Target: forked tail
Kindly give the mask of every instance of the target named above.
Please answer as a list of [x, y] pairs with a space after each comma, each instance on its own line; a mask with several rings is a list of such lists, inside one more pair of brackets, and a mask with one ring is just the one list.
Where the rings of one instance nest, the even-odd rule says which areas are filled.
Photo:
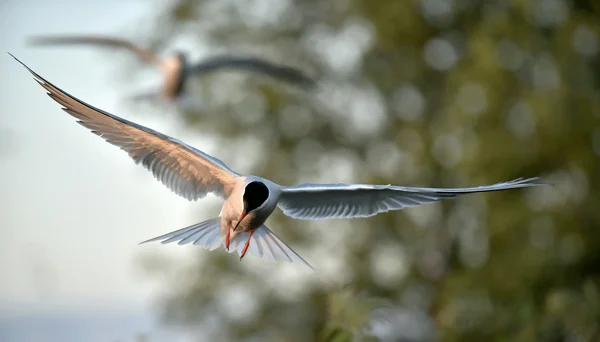
[[221, 244], [219, 227], [220, 227], [220, 218], [214, 218], [169, 233], [141, 242], [140, 244], [157, 241], [161, 241], [162, 244], [165, 244], [177, 241], [179, 245], [184, 245], [192, 242], [195, 245], [199, 245], [211, 251], [217, 248]]
[[[220, 218], [214, 218], [141, 242], [140, 244], [149, 242], [160, 241], [165, 244], [177, 241], [179, 245], [183, 245], [191, 243], [195, 245], [199, 245], [211, 251], [221, 246], [225, 247], [224, 240], [220, 234]], [[264, 224], [255, 230], [251, 238], [250, 244], [247, 252], [258, 257], [262, 257], [277, 261], [281, 260], [289, 262], [299, 262], [313, 269], [313, 267], [282, 241], [269, 229]], [[229, 253], [236, 251], [241, 255], [245, 242], [248, 238], [248, 233], [244, 232], [236, 236], [231, 240]]]

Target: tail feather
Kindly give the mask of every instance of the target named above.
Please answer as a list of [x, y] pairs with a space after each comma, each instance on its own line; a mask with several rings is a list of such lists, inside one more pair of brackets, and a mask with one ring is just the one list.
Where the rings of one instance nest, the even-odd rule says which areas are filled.
[[177, 241], [179, 245], [184, 245], [191, 242], [195, 245], [199, 245], [209, 250], [215, 250], [221, 243], [219, 231], [220, 223], [219, 217], [208, 220], [159, 236], [142, 242], [140, 244], [157, 241], [161, 241], [162, 244], [165, 244]]
[[[282, 260], [291, 263], [298, 262], [303, 264], [314, 270], [312, 266], [301, 257], [290, 247], [280, 239], [268, 228], [264, 224], [254, 231], [250, 243], [249, 247], [247, 252], [252, 255], [278, 261]], [[248, 238], [249, 233], [245, 232], [236, 236], [230, 243], [230, 253], [234, 252], [234, 251], [241, 255], [244, 245]]]
[[[178, 241], [178, 245], [192, 244], [201, 246], [211, 251], [214, 250], [220, 246], [224, 246], [224, 238], [220, 233], [220, 218], [214, 218], [141, 242], [140, 244], [157, 241], [161, 241], [162, 244]], [[307, 266], [312, 269], [315, 269], [280, 239], [270, 230], [264, 224], [254, 231], [248, 249], [248, 253], [255, 256], [277, 261], [282, 260], [288, 262], [298, 262]], [[229, 253], [237, 252], [240, 256], [250, 233], [244, 232], [232, 239], [230, 245]]]

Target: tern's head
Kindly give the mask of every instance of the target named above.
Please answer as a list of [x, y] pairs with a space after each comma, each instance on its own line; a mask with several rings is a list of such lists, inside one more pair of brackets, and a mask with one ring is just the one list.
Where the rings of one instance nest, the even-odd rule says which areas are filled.
[[269, 190], [267, 186], [262, 182], [258, 181], [251, 181], [245, 185], [245, 186], [242, 198], [242, 205], [243, 203], [242, 211], [240, 217], [236, 226], [248, 215], [255, 216], [258, 211], [263, 208], [267, 201], [269, 197]]
[[243, 197], [243, 205], [245, 213], [250, 213], [257, 210], [263, 206], [266, 202], [269, 196], [269, 191], [266, 185], [259, 181], [250, 181], [245, 187]]
[[176, 51], [175, 54], [175, 55], [177, 58], [181, 63], [181, 65], [185, 65], [187, 60], [186, 54], [184, 52], [180, 51]]

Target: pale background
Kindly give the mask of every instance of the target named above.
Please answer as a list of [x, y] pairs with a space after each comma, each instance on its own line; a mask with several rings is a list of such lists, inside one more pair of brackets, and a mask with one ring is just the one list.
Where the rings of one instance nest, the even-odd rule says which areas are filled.
[[[155, 283], [141, 276], [135, 269], [136, 256], [143, 252], [167, 253], [170, 258], [188, 258], [190, 250], [173, 246], [145, 245], [139, 246], [138, 242], [198, 221], [205, 216], [189, 217], [191, 211], [215, 200], [210, 198], [200, 203], [192, 204], [168, 191], [145, 170], [132, 162], [126, 154], [83, 129], [56, 104], [33, 79], [30, 74], [5, 52], [11, 53], [46, 78], [85, 101], [138, 122], [144, 113], [129, 110], [122, 104], [120, 90], [132, 90], [113, 80], [119, 63], [105, 60], [108, 54], [89, 49], [46, 49], [25, 47], [25, 38], [30, 35], [48, 33], [120, 33], [124, 29], [135, 33], [134, 23], [150, 11], [149, 1], [60, 1], [60, 6], [50, 2], [29, 0], [24, 1], [5, 1], [0, 3], [0, 76], [0, 151], [0, 193], [2, 205], [0, 211], [0, 338], [3, 342], [36, 340], [42, 335], [44, 341], [110, 341], [118, 338], [131, 340], [138, 333], [155, 332], [151, 296]], [[178, 124], [168, 115], [148, 115], [143, 123], [168, 134]], [[212, 153], [210, 141], [179, 133], [177, 136]], [[152, 334], [153, 341], [161, 336]]]

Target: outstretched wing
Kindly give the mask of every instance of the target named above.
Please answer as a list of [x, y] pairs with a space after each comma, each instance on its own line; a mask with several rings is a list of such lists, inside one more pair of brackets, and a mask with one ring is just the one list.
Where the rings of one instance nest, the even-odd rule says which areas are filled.
[[36, 36], [29, 39], [30, 44], [35, 45], [93, 45], [116, 48], [120, 48], [128, 50], [132, 52], [142, 61], [146, 63], [159, 63], [159, 58], [152, 50], [143, 49], [129, 41], [123, 39], [101, 36], [76, 35], [70, 36], [50, 35], [48, 36]]
[[225, 198], [230, 194], [240, 175], [229, 168], [221, 161], [180, 141], [158, 132], [104, 111], [88, 104], [70, 95], [43, 78], [17, 59], [11, 55], [15, 59], [31, 72], [40, 85], [47, 90], [50, 97], [64, 107], [63, 110], [77, 119], [79, 123], [108, 142], [126, 151], [136, 164], [140, 163], [151, 172], [154, 176], [171, 190], [181, 196], [189, 200], [195, 200], [205, 197], [207, 193], [211, 192]]
[[193, 74], [201, 74], [206, 73], [220, 69], [235, 69], [248, 71], [263, 75], [298, 86], [306, 88], [312, 88], [316, 87], [316, 82], [311, 78], [299, 70], [291, 67], [280, 65], [261, 59], [253, 57], [245, 57], [224, 55], [210, 58], [195, 65], [190, 67], [188, 71], [190, 75]]
[[530, 178], [511, 181], [484, 186], [467, 188], [425, 188], [384, 185], [346, 184], [301, 184], [290, 187], [282, 187], [282, 192], [278, 205], [287, 216], [298, 219], [314, 220], [319, 219], [353, 218], [366, 217], [393, 210], [398, 210], [455, 197], [466, 194], [513, 189], [544, 185], [531, 182], [539, 178]]

